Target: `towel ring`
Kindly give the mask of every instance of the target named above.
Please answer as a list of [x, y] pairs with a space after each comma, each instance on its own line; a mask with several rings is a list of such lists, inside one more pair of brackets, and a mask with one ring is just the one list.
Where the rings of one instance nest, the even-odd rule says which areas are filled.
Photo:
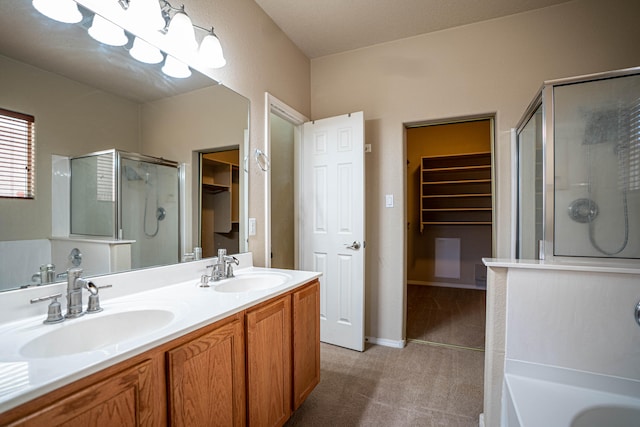
[[256, 162], [262, 171], [268, 171], [270, 168], [270, 162], [269, 158], [263, 151], [259, 149], [255, 149], [255, 158]]

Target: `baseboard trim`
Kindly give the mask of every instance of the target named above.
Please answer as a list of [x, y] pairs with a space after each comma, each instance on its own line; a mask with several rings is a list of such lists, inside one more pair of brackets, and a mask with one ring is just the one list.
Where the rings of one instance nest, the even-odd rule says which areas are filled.
[[448, 348], [477, 351], [484, 352], [485, 350], [484, 348], [480, 348], [464, 346], [453, 344], [441, 343], [423, 340], [417, 339], [408, 339], [407, 342], [412, 342], [422, 344]]
[[406, 340], [392, 340], [374, 337], [366, 336], [365, 341], [369, 343], [388, 347], [397, 348], [404, 348], [406, 345]]

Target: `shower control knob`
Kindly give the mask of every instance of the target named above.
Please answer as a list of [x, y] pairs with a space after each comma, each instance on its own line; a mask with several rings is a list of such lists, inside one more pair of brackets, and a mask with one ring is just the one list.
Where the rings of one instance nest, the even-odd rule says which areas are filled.
[[634, 312], [634, 317], [639, 326], [640, 326], [640, 302], [639, 300], [635, 307]]
[[596, 203], [592, 200], [587, 198], [581, 198], [576, 200], [575, 200], [570, 204], [568, 209], [568, 213], [571, 219], [579, 223], [586, 223], [591, 222], [597, 217], [598, 213], [598, 207]]
[[78, 248], [73, 248], [68, 258], [74, 267], [77, 267], [81, 265], [82, 261], [82, 254]]

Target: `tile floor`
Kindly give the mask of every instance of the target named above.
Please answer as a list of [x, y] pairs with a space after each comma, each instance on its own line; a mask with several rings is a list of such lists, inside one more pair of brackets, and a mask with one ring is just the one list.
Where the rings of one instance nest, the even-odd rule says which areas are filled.
[[[326, 344], [321, 345], [321, 381], [305, 402], [293, 415], [285, 426], [329, 426], [334, 427], [367, 426], [457, 426], [462, 427], [477, 426], [483, 403], [484, 352], [469, 349], [410, 342], [402, 349], [370, 345], [361, 353]], [[426, 318], [438, 320], [433, 322], [437, 327], [425, 329], [447, 330], [446, 334], [440, 333], [434, 336], [454, 337], [458, 326], [444, 326], [448, 323], [468, 322], [477, 323], [478, 313], [470, 317], [468, 308], [482, 305], [476, 301], [465, 301], [469, 297], [484, 297], [482, 291], [464, 291], [479, 293], [474, 295], [451, 296], [460, 293], [458, 289], [450, 292], [431, 289], [432, 296], [416, 295], [411, 294], [409, 311], [422, 311], [422, 305], [432, 306], [430, 310], [444, 310], [445, 304], [450, 306], [449, 311], [456, 314], [446, 321], [441, 314], [428, 313]], [[455, 340], [455, 345], [478, 346], [483, 344], [475, 332], [467, 334], [474, 340]], [[423, 327], [414, 327], [420, 337], [431, 337]], [[423, 305], [414, 303], [423, 298]], [[480, 325], [474, 325], [474, 331], [480, 329]]]

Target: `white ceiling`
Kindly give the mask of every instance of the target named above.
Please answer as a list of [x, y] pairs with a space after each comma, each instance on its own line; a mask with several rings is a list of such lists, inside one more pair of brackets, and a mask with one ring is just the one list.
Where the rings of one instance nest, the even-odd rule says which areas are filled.
[[310, 59], [377, 44], [482, 21], [563, 3], [569, 0], [294, 0], [254, 0]]

